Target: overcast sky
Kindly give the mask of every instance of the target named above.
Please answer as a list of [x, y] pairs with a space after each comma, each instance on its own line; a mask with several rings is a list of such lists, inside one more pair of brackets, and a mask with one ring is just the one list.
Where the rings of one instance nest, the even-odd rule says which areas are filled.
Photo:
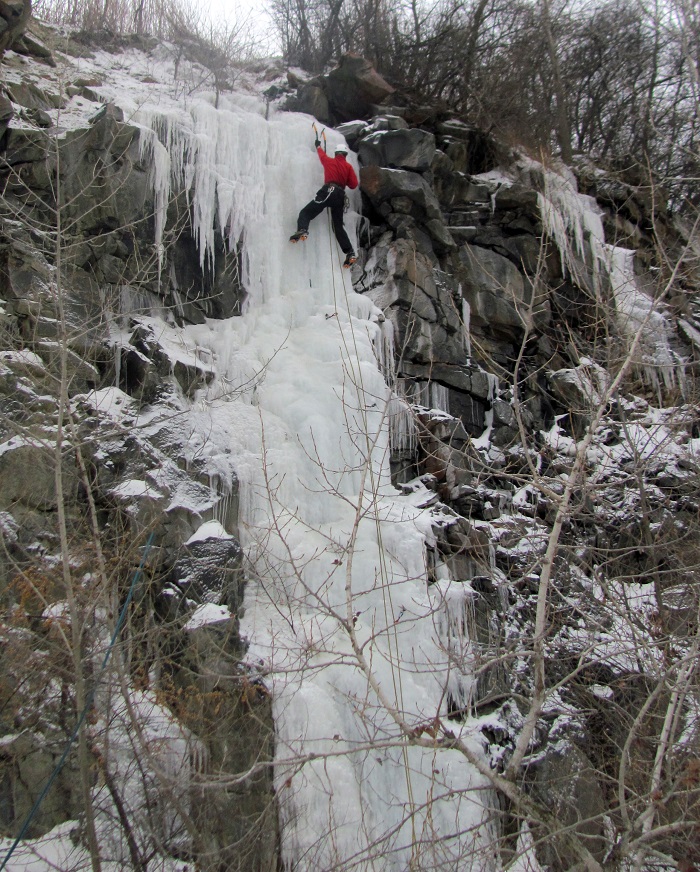
[[267, 4], [264, 0], [204, 0], [203, 7], [208, 5], [211, 12], [212, 19], [215, 23], [219, 21], [235, 22], [243, 20], [249, 23], [257, 39], [265, 43], [270, 54], [279, 52], [279, 48], [275, 46], [273, 38], [270, 18], [266, 10]]

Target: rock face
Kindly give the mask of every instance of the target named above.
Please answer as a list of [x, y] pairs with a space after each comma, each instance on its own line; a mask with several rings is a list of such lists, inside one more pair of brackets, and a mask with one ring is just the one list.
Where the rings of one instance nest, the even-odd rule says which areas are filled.
[[23, 35], [31, 14], [31, 0], [1, 0], [0, 5], [0, 55], [14, 44], [17, 39]]
[[[187, 726], [204, 739], [206, 750], [206, 773], [225, 782], [226, 774], [234, 778], [234, 786], [195, 788], [194, 816], [200, 836], [200, 850], [213, 856], [231, 870], [274, 870], [277, 860], [277, 813], [270, 799], [272, 787], [269, 772], [263, 765], [273, 759], [273, 742], [271, 698], [263, 682], [248, 677], [240, 662], [246, 648], [239, 636], [238, 615], [242, 608], [244, 580], [241, 547], [231, 536], [224, 538], [207, 538], [188, 544], [171, 569], [170, 579], [161, 596], [170, 615], [178, 611], [186, 615], [193, 602], [225, 605], [229, 615], [218, 622], [197, 626], [195, 612], [178, 640], [183, 649], [171, 676], [176, 693], [183, 701], [179, 706], [179, 715]], [[235, 776], [251, 767], [251, 760], [263, 766], [241, 783]], [[245, 843], [247, 849], [241, 852], [240, 843]]]
[[[528, 768], [528, 777], [532, 782], [531, 790], [540, 802], [550, 802], [554, 796], [553, 812], [564, 827], [572, 827], [581, 834], [590, 853], [601, 864], [605, 856], [605, 843], [603, 837], [603, 818], [606, 806], [594, 766], [573, 743], [566, 743], [539, 759], [532, 761]], [[549, 844], [537, 853], [540, 863], [551, 868], [574, 868], [578, 857], [566, 847], [563, 839]]]
[[425, 172], [431, 167], [435, 154], [435, 137], [430, 133], [417, 129], [400, 129], [391, 131], [374, 133], [361, 139], [359, 146], [359, 160], [363, 166], [375, 166], [412, 170], [416, 172]]
[[[471, 587], [492, 591], [491, 597], [470, 592], [475, 623], [470, 630], [477, 664], [484, 664], [475, 691], [476, 706], [488, 709], [519, 682], [498, 666], [488, 668], [499, 645], [497, 626], [506, 627], [511, 610], [502, 601], [507, 586], [511, 604], [520, 596], [514, 590], [536, 591], [537, 580], [517, 551], [527, 538], [531, 562], [538, 563], [532, 538], [541, 524], [545, 541], [556, 503], [531, 489], [519, 490], [509, 480], [522, 474], [527, 454], [554, 475], [570, 467], [553, 458], [541, 438], [558, 420], [574, 438], [580, 438], [599, 409], [611, 376], [602, 366], [561, 341], [560, 328], [575, 330], [578, 338], [593, 336], [601, 281], [592, 266], [598, 256], [587, 238], [565, 266], [557, 246], [564, 241], [545, 234], [544, 197], [549, 196], [547, 173], [461, 122], [441, 123], [418, 130], [394, 129], [389, 117], [375, 116], [363, 128], [356, 122], [343, 128], [358, 154], [365, 212], [370, 218], [366, 258], [356, 284], [383, 312], [393, 329], [397, 396], [414, 408], [416, 449], [397, 437], [393, 461], [396, 482], [405, 482], [416, 474], [457, 517], [442, 526], [436, 542], [437, 561], [450, 567], [450, 577], [470, 579]], [[527, 766], [526, 783], [537, 801], [546, 804], [563, 824], [576, 832], [599, 863], [606, 857], [607, 843], [603, 823], [607, 803], [600, 755], [593, 718], [587, 720], [583, 736], [575, 730], [542, 738]], [[602, 223], [618, 239], [622, 218], [617, 207], [626, 194], [635, 200], [631, 187], [597, 181], [598, 208], [612, 209]], [[545, 838], [535, 852], [544, 869], [574, 869], [578, 859], [565, 838]], [[643, 215], [653, 208], [641, 191], [639, 203], [624, 210], [625, 238], [637, 242], [645, 236]], [[494, 569], [485, 572], [487, 546], [470, 524], [488, 524], [500, 529]], [[504, 732], [494, 747], [504, 748], [513, 712], [506, 703], [497, 710]], [[607, 692], [608, 682], [627, 681], [617, 673], [606, 676], [603, 689], [586, 684], [586, 699]], [[570, 594], [578, 585], [561, 565], [557, 584]], [[589, 541], [583, 520], [573, 522], [570, 542]], [[597, 496], [587, 498], [583, 515], [590, 511], [605, 525]], [[519, 354], [518, 402], [513, 402], [511, 383]], [[637, 523], [622, 550], [643, 535]], [[522, 606], [523, 627], [529, 626], [528, 607]], [[622, 545], [621, 531], [610, 531], [611, 539]], [[476, 446], [488, 435], [488, 454]], [[482, 475], [484, 457], [490, 471]], [[625, 742], [617, 733], [617, 750]], [[694, 333], [681, 325], [687, 339]], [[618, 759], [608, 744], [605, 752]]]
[[[245, 575], [237, 532], [237, 481], [212, 480], [173, 422], [215, 376], [215, 362], [200, 348], [176, 348], [169, 326], [239, 315], [244, 295], [239, 278], [244, 249], [228, 252], [218, 231], [212, 259], [201, 266], [186, 195], [172, 198], [167, 225], [179, 228], [164, 252], [154, 251], [154, 204], [144, 132], [76, 76], [64, 97], [15, 76], [0, 103], [0, 172], [8, 212], [0, 216], [0, 509], [0, 592], [12, 618], [2, 635], [0, 702], [0, 824], [8, 835], [37, 796], [32, 786], [50, 771], [76, 714], [75, 665], [56, 655], [65, 623], [59, 555], [63, 522], [80, 545], [80, 596], [103, 596], [106, 613], [123, 594], [152, 532], [159, 544], [148, 553], [131, 617], [128, 679], [140, 693], [152, 693], [188, 729], [193, 763], [193, 816], [200, 855], [220, 858], [220, 868], [267, 871], [277, 868], [278, 834], [270, 761], [273, 756], [272, 702], [264, 682], [242, 663], [246, 642], [238, 636]], [[568, 266], [559, 240], [545, 233], [545, 169], [465, 122], [430, 114], [414, 129], [392, 109], [376, 114], [393, 91], [364, 59], [346, 56], [337, 71], [301, 84], [291, 105], [324, 121], [345, 121], [341, 130], [358, 154], [364, 218], [360, 261], [352, 272], [355, 289], [381, 310], [381, 332], [394, 357], [383, 360], [392, 394], [390, 417], [393, 482], [431, 507], [434, 528], [426, 559], [435, 584], [448, 572], [466, 605], [458, 623], [469, 637], [477, 679], [468, 703], [449, 695], [448, 720], [484, 713], [481, 735], [495, 770], [503, 771], [516, 743], [533, 677], [520, 640], [531, 639], [541, 565], [576, 443], [600, 408], [610, 376], [590, 355], [619, 342], [615, 330], [601, 336], [596, 280], [592, 239], [583, 237]], [[616, 778], [631, 697], [635, 716], [643, 709], [645, 680], [640, 669], [584, 663], [590, 649], [577, 647], [580, 619], [591, 617], [598, 642], [615, 634], [597, 585], [600, 568], [643, 585], [666, 570], [649, 544], [655, 537], [696, 540], [696, 462], [685, 448], [697, 435], [696, 413], [680, 408], [668, 426], [669, 456], [654, 441], [662, 413], [643, 399], [618, 396], [606, 407], [585, 472], [595, 483], [594, 499], [582, 489], [563, 528], [562, 557], [557, 557], [547, 675], [557, 690], [533, 738], [522, 784], [604, 862], [607, 782]], [[580, 184], [606, 211], [605, 224], [639, 244], [650, 237], [654, 203], [629, 182], [584, 174]], [[31, 834], [43, 833], [80, 812], [77, 761], [73, 756]], [[692, 627], [698, 604], [694, 586], [670, 584], [658, 631]], [[55, 238], [49, 231], [60, 177], [67, 226], [61, 307], [57, 303]], [[539, 864], [556, 872], [576, 868], [568, 841], [559, 837], [536, 843]], [[51, 111], [88, 105], [90, 115], [55, 146]], [[95, 585], [97, 557], [90, 530], [95, 518], [107, 537], [108, 596]], [[686, 285], [683, 354], [700, 347], [700, 316], [692, 306]], [[654, 763], [644, 734], [630, 752], [642, 771]], [[638, 481], [632, 473], [647, 440], [658, 452]], [[159, 409], [144, 427], [135, 427], [138, 410]], [[4, 7], [21, 19], [29, 5], [7, 2]], [[143, 311], [165, 314], [154, 330]], [[28, 663], [33, 681], [21, 684]], [[68, 517], [58, 518], [59, 495]], [[64, 441], [56, 451], [59, 422]]]
[[[237, 252], [228, 252], [219, 233], [211, 260], [202, 267], [184, 194], [169, 204], [169, 219], [177, 229], [160, 258], [154, 246], [154, 202], [150, 159], [141, 139], [145, 132], [76, 77], [62, 94], [16, 71], [14, 59], [0, 110], [0, 171], [5, 199], [0, 228], [0, 526], [4, 545], [0, 559], [0, 592], [13, 617], [0, 632], [3, 669], [0, 764], [0, 826], [4, 835], [14, 836], [60, 757], [77, 718], [76, 669], [62, 642], [77, 617], [66, 607], [65, 578], [44, 555], [60, 553], [61, 523], [82, 561], [74, 584], [92, 585], [99, 562], [74, 543], [89, 540], [89, 503], [104, 535], [104, 555], [115, 597], [130, 581], [151, 532], [158, 545], [150, 549], [137, 590], [129, 638], [136, 646], [128, 677], [134, 705], [142, 707], [155, 752], [189, 743], [182, 770], [205, 783], [263, 762], [259, 772], [238, 786], [193, 791], [185, 803], [195, 810], [191, 843], [203, 854], [224, 858], [228, 869], [269, 871], [277, 867], [278, 835], [269, 761], [273, 752], [271, 703], [264, 686], [241, 664], [246, 648], [238, 633], [243, 583], [240, 546], [237, 541], [237, 482], [215, 482], [192, 462], [185, 435], [172, 423], [182, 411], [181, 402], [213, 379], [213, 361], [198, 349], [183, 350], [166, 331], [154, 331], [144, 314], [171, 311], [173, 321], [194, 323], [239, 312], [243, 299]], [[84, 811], [80, 764], [74, 749], [27, 835], [39, 836]], [[118, 749], [128, 732], [113, 728], [111, 797], [121, 797], [135, 821], [148, 819], [157, 787], [147, 774], [135, 779], [125, 799]], [[157, 403], [166, 413], [149, 434], [133, 426], [135, 410]], [[51, 112], [76, 110], [84, 120], [57, 138]], [[56, 207], [63, 221], [61, 272], [56, 269]], [[185, 544], [208, 523], [229, 534]], [[101, 758], [103, 730], [91, 731], [91, 760]], [[164, 823], [159, 838], [173, 851], [175, 825]], [[81, 626], [88, 646], [101, 635], [86, 620]], [[65, 426], [62, 451], [55, 449], [58, 420]], [[63, 380], [70, 421], [59, 398]], [[233, 849], [244, 840], [251, 852]], [[63, 199], [55, 201], [59, 178]], [[96, 661], [90, 649], [83, 663]]]
[[377, 105], [382, 103], [395, 91], [366, 59], [352, 54], [346, 54], [341, 57], [339, 65], [326, 76], [321, 76], [304, 83], [299, 83], [296, 96], [287, 101], [286, 108], [311, 114], [323, 123], [336, 124], [367, 116], [372, 113]]
[[14, 113], [11, 101], [4, 95], [0, 94], [0, 147], [2, 146], [8, 125]]
[[[0, 770], [3, 776], [2, 803], [0, 807], [0, 826], [4, 832], [15, 832], [19, 831], [59, 761], [62, 749], [58, 743], [53, 747], [47, 747], [38, 734], [25, 733], [16, 736], [2, 746], [0, 753]], [[81, 799], [78, 788], [78, 775], [73, 766], [62, 770], [58, 775], [56, 788], [41, 805], [27, 833], [30, 838], [39, 836], [51, 829], [56, 823], [79, 816], [81, 809]]]
[[[550, 319], [550, 304], [544, 284], [533, 285], [540, 247], [535, 234], [540, 226], [537, 193], [531, 189], [466, 175], [463, 170], [455, 170], [449, 150], [463, 168], [469, 159], [486, 161], [473, 169], [488, 171], [499, 147], [473, 146], [478, 137], [471, 128], [456, 123], [439, 125], [435, 131], [393, 129], [379, 116], [364, 128], [351, 130], [361, 163], [360, 184], [376, 222], [386, 229], [373, 246], [365, 267], [364, 287], [393, 323], [397, 345], [402, 350], [396, 370], [412, 384], [439, 384], [448, 390], [450, 409], [457, 410], [463, 425], [474, 436], [483, 431], [490, 398], [487, 380], [473, 385], [468, 375], [469, 331], [478, 333], [486, 351], [508, 356], [527, 334], [545, 329]], [[511, 420], [495, 419], [503, 442], [513, 441], [515, 431]]]

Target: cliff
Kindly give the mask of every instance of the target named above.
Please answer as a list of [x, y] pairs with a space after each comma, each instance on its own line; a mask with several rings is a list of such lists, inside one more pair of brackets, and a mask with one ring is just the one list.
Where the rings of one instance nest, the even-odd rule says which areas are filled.
[[[288, 79], [272, 64], [239, 71], [237, 91], [210, 94], [205, 71], [179, 48], [147, 39], [106, 46], [34, 23], [21, 51], [6, 50], [1, 66], [7, 104], [1, 156], [0, 297], [0, 498], [3, 684], [0, 823], [18, 869], [32, 853], [47, 867], [254, 869], [496, 869], [653, 868], [697, 863], [697, 412], [694, 366], [699, 337], [697, 236], [666, 210], [663, 191], [639, 178], [534, 157], [443, 111], [408, 106], [363, 60], [348, 58], [326, 77]], [[287, 244], [299, 209], [322, 183], [309, 112], [313, 104], [331, 145], [347, 140], [361, 180], [345, 218], [361, 257], [344, 272], [325, 215], [316, 219], [304, 247]], [[55, 767], [72, 737], [67, 765]], [[34, 807], [51, 776], [55, 785]]]

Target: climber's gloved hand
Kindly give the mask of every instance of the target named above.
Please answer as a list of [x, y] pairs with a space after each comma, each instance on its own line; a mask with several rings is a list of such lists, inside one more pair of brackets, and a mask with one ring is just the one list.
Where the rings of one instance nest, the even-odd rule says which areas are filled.
[[316, 136], [315, 143], [315, 147], [318, 148], [321, 146], [321, 142], [319, 138], [317, 137]]

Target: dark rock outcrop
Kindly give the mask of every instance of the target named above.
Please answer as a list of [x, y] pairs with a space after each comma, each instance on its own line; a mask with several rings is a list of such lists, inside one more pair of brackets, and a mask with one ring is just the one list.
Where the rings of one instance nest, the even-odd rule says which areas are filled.
[[11, 48], [24, 32], [31, 15], [31, 0], [0, 0], [0, 57], [6, 49]]
[[335, 122], [342, 122], [365, 116], [394, 93], [394, 88], [389, 85], [367, 60], [357, 55], [346, 54], [341, 57], [338, 67], [331, 71], [326, 78], [328, 100]]
[[[528, 762], [527, 777], [533, 795], [541, 802], [546, 803], [563, 827], [570, 827], [580, 836], [588, 851], [599, 863], [606, 857], [603, 821], [606, 810], [606, 804], [595, 768], [582, 751], [570, 742], [560, 742], [549, 751]], [[535, 849], [541, 866], [555, 869], [574, 869], [579, 858], [563, 840], [556, 837]], [[534, 837], [538, 835], [538, 828], [534, 829]]]
[[326, 76], [320, 76], [305, 82], [294, 82], [297, 86], [297, 95], [287, 100], [284, 107], [290, 110], [306, 112], [314, 115], [320, 122], [328, 124], [338, 124], [360, 118], [366, 118], [375, 113], [378, 104], [382, 103], [395, 91], [373, 67], [370, 62], [360, 56], [348, 53], [342, 56], [337, 67]]
[[10, 121], [13, 116], [14, 112], [10, 99], [4, 94], [0, 94], [0, 152], [5, 148], [4, 139]]
[[183, 551], [173, 565], [168, 583], [172, 591], [176, 590], [190, 605], [194, 604], [213, 603], [226, 606], [237, 626], [237, 615], [242, 606], [244, 582], [242, 563], [242, 550], [239, 543], [231, 536], [206, 538], [195, 542], [185, 544]]
[[362, 166], [374, 165], [387, 168], [409, 169], [418, 172], [425, 172], [430, 168], [435, 154], [435, 137], [430, 133], [416, 129], [402, 129], [375, 132], [363, 137], [359, 145], [359, 159]]

